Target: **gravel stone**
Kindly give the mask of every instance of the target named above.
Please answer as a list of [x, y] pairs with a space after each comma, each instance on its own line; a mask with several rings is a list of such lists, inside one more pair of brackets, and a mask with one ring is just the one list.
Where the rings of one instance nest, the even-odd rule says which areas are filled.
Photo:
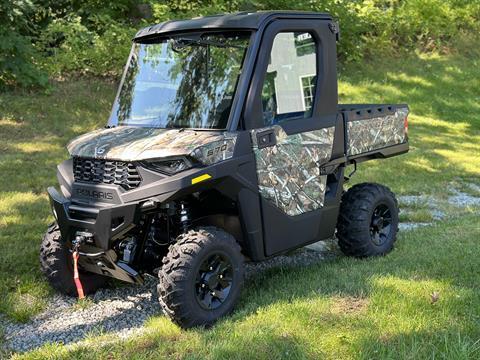
[[[48, 307], [25, 324], [13, 323], [0, 314], [0, 320], [7, 351], [24, 352], [49, 343], [62, 343], [66, 345], [80, 342], [88, 336], [93, 334], [112, 333], [118, 338], [126, 338], [144, 331], [143, 325], [148, 318], [160, 315], [161, 311], [156, 294], [157, 279], [153, 277], [145, 277], [145, 284], [122, 286], [98, 290], [93, 296], [89, 296], [86, 304], [79, 304], [77, 299], [57, 294], [50, 299]], [[258, 263], [250, 263], [246, 265], [246, 279], [250, 278], [261, 272], [279, 267], [304, 266], [320, 262], [326, 259], [335, 257], [340, 254], [336, 239], [327, 239], [313, 244], [285, 255], [280, 256]], [[431, 196], [421, 195], [398, 196], [400, 203], [407, 206], [417, 204], [426, 204], [432, 213], [433, 218], [438, 221], [445, 217], [444, 213], [438, 209], [439, 201]], [[455, 189], [449, 189], [453, 195], [448, 198], [449, 203], [459, 207], [474, 206], [480, 205], [480, 197], [473, 196]], [[406, 222], [399, 225], [400, 230], [408, 231], [423, 226], [432, 225], [428, 223], [420, 223]], [[472, 184], [476, 190], [478, 185]]]
[[77, 299], [57, 294], [50, 299], [48, 307], [25, 324], [14, 323], [5, 319], [1, 319], [4, 326], [4, 338], [6, 342], [7, 348], [16, 352], [24, 352], [46, 344], [55, 342], [67, 344], [79, 341], [92, 333], [113, 332], [122, 337], [127, 337], [140, 331], [145, 321], [150, 317], [161, 313], [156, 294], [156, 279], [147, 276], [143, 285], [101, 289], [93, 296], [87, 298], [92, 302], [82, 305], [78, 304]]
[[[11, 322], [4, 317], [0, 318], [4, 331], [3, 336], [8, 350], [16, 352], [25, 352], [50, 343], [61, 343], [66, 345], [80, 342], [90, 335], [95, 334], [109, 333], [121, 338], [126, 338], [144, 331], [143, 325], [148, 318], [161, 315], [161, 311], [158, 301], [156, 289], [157, 281], [156, 277], [146, 276], [144, 285], [123, 285], [116, 288], [99, 289], [94, 295], [90, 296], [85, 304], [79, 304], [76, 298], [69, 297], [57, 294], [50, 299], [48, 307], [25, 324]], [[246, 278], [252, 277], [260, 272], [275, 268], [289, 266], [306, 266], [336, 256], [339, 251], [334, 238], [326, 241], [319, 242], [286, 255], [279, 256], [263, 262], [246, 264]]]
[[404, 222], [399, 224], [399, 230], [402, 231], [408, 231], [421, 227], [432, 225], [432, 223], [422, 223], [408, 222]]
[[[455, 195], [453, 195], [448, 198], [448, 202], [453, 205], [458, 207], [479, 206], [480, 206], [480, 198], [458, 190], [451, 187], [450, 191]], [[474, 184], [468, 184], [468, 186], [472, 189], [477, 190], [478, 188], [479, 187]]]
[[436, 201], [433, 197], [425, 195], [400, 195], [402, 196], [397, 196], [397, 201], [398, 199], [399, 203], [404, 205], [409, 206], [420, 204], [427, 204], [433, 202], [431, 201], [436, 202]]

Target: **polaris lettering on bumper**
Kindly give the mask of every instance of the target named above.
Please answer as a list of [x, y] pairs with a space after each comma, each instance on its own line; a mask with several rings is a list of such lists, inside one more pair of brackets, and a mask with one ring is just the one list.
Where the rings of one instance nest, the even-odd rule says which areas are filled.
[[114, 187], [110, 187], [94, 185], [84, 184], [73, 184], [72, 189], [72, 199], [73, 199], [85, 202], [96, 202], [94, 203], [102, 202], [106, 203], [117, 204], [121, 203], [120, 197], [118, 193], [118, 189]]

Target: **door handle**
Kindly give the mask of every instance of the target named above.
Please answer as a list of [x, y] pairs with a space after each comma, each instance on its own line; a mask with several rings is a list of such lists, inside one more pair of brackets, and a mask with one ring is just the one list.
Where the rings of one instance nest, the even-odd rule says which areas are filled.
[[275, 133], [273, 129], [269, 129], [257, 133], [256, 135], [257, 139], [257, 143], [258, 149], [269, 147], [276, 145], [276, 137]]

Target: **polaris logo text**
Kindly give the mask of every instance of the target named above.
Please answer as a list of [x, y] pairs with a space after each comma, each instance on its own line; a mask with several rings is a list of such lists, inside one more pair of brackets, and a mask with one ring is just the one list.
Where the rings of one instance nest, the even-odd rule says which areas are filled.
[[110, 144], [105, 144], [98, 147], [95, 147], [94, 152], [95, 150], [95, 156], [102, 155], [105, 153], [106, 149]]
[[101, 191], [91, 190], [87, 189], [77, 188], [76, 191], [77, 195], [88, 197], [95, 199], [113, 200], [113, 193]]

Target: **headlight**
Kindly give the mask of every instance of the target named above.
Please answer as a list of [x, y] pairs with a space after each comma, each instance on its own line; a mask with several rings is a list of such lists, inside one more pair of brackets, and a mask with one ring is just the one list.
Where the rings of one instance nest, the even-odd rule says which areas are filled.
[[146, 168], [159, 172], [169, 175], [173, 175], [182, 171], [192, 168], [192, 163], [188, 159], [181, 157], [183, 158], [177, 158], [155, 161], [142, 162]]

